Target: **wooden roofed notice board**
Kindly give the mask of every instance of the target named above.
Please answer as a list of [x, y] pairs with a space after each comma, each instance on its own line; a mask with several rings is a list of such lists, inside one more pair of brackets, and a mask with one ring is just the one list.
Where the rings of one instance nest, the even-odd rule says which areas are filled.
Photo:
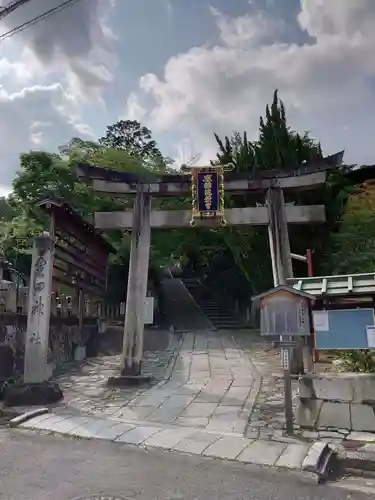
[[109, 255], [115, 251], [103, 237], [96, 233], [94, 227], [86, 221], [67, 204], [50, 199], [39, 202], [39, 207], [51, 217], [55, 241], [53, 276], [54, 281], [70, 287], [80, 289], [89, 294], [100, 297], [106, 293], [107, 281], [107, 270]]
[[260, 309], [261, 336], [279, 336], [283, 335], [294, 336], [309, 336], [311, 333], [310, 314], [309, 310], [311, 301], [314, 301], [314, 297], [306, 293], [297, 291], [291, 287], [285, 286], [278, 286], [268, 291], [253, 298], [253, 302], [258, 302]]

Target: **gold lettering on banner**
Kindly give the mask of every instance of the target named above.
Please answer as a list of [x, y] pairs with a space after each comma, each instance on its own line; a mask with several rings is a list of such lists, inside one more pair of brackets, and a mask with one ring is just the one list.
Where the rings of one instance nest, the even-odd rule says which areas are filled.
[[212, 206], [212, 176], [208, 174], [207, 173], [204, 177], [204, 199], [205, 209], [207, 210], [211, 210]]

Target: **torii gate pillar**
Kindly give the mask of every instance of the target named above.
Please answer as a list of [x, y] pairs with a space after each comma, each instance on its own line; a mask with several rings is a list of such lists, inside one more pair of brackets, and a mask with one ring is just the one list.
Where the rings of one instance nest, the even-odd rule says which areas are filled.
[[145, 301], [147, 289], [151, 235], [150, 215], [151, 211], [151, 197], [144, 184], [138, 184], [133, 210], [133, 218], [127, 292], [123, 342], [121, 376], [110, 378], [108, 382], [113, 386], [119, 386], [147, 382], [149, 377], [142, 374], [144, 328], [145, 306]]
[[[269, 220], [268, 229], [269, 243], [272, 267], [274, 286], [286, 285], [287, 278], [293, 277], [293, 270], [287, 219], [285, 201], [282, 188], [277, 186], [267, 189], [266, 202], [268, 208]], [[303, 346], [299, 343], [293, 351], [291, 362], [291, 373], [296, 374], [304, 374]], [[307, 365], [312, 365], [309, 361]]]
[[266, 201], [269, 217], [268, 231], [274, 286], [285, 285], [287, 278], [293, 277], [293, 272], [287, 221], [286, 208], [283, 191], [280, 187], [272, 187], [267, 190]]

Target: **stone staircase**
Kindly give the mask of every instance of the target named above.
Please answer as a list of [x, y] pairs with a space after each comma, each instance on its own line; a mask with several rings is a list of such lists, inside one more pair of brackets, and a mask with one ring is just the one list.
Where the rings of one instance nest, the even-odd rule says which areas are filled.
[[203, 312], [198, 305], [195, 299], [183, 283], [181, 279], [172, 277], [165, 279], [161, 282], [161, 290], [163, 295], [163, 299], [169, 324], [174, 326], [175, 331], [189, 331], [214, 330], [215, 328], [207, 316]]
[[216, 329], [237, 329], [243, 326], [236, 316], [235, 312], [231, 310], [229, 306], [222, 301], [218, 300], [197, 278], [181, 278], [184, 285], [194, 299], [202, 313], [207, 317]]

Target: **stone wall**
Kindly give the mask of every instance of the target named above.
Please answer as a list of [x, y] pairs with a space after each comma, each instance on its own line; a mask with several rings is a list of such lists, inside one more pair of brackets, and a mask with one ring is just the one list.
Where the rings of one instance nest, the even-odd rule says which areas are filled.
[[304, 428], [319, 430], [338, 428], [359, 431], [375, 432], [375, 374], [348, 373], [338, 374], [309, 374], [300, 377], [298, 383], [298, 395], [296, 413], [296, 423]]
[[[98, 330], [97, 318], [85, 318], [83, 327], [81, 332], [78, 326], [78, 319], [72, 316], [68, 317], [61, 317], [51, 316], [50, 325], [49, 345], [48, 362], [50, 367], [51, 373], [64, 362], [70, 361], [74, 360], [77, 352], [77, 346], [85, 346], [87, 355], [94, 356]], [[24, 343], [27, 321], [27, 316], [22, 314], [4, 313], [0, 315], [0, 381], [5, 380], [11, 376], [23, 376], [25, 345]], [[11, 357], [12, 362], [8, 361]]]

